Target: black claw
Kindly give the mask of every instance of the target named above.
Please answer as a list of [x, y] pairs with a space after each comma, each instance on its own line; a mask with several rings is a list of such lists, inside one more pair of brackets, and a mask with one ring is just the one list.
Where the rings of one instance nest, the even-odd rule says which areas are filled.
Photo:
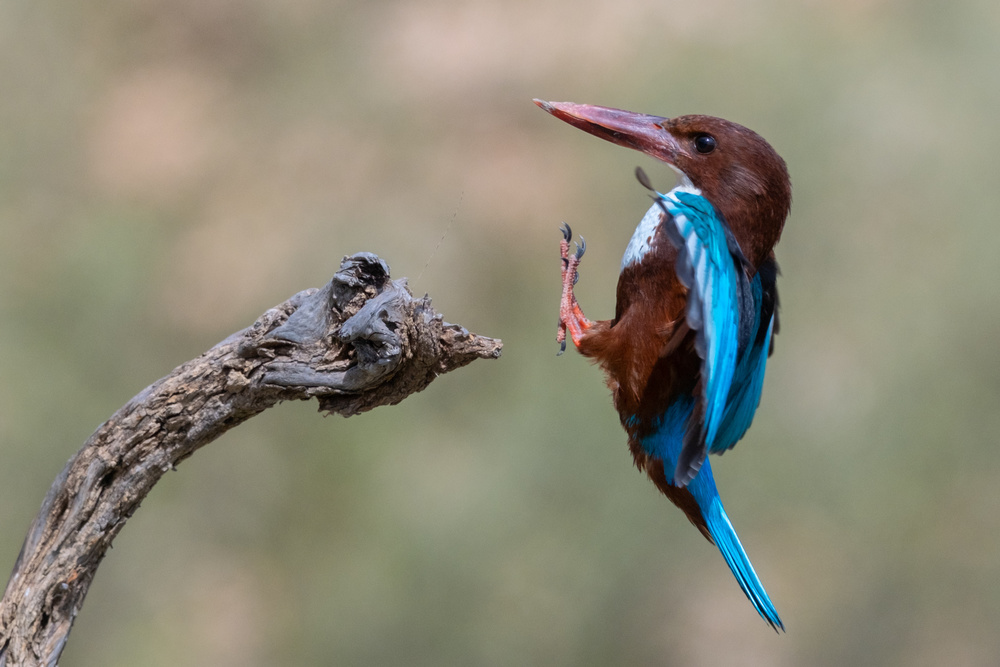
[[565, 339], [561, 342], [560, 349], [557, 353], [557, 356], [560, 356], [565, 352], [566, 348], [566, 341]]
[[580, 260], [583, 256], [586, 250], [586, 243], [584, 237], [581, 236], [580, 241], [577, 245], [576, 256], [577, 260]]
[[560, 229], [566, 241], [569, 242], [572, 238], [572, 230], [567, 223], [563, 222], [561, 225]]

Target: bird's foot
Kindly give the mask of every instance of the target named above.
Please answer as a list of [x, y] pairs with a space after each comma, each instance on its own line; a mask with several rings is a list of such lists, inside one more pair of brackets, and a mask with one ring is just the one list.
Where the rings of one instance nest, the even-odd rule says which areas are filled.
[[570, 253], [570, 242], [572, 238], [572, 231], [568, 224], [563, 223], [561, 229], [563, 237], [560, 244], [562, 267], [562, 294], [556, 340], [560, 345], [559, 355], [565, 351], [567, 335], [572, 339], [574, 344], [578, 347], [585, 332], [592, 326], [592, 322], [585, 317], [576, 299], [573, 289], [578, 277], [578, 266], [586, 250], [586, 243], [582, 236], [574, 252]]

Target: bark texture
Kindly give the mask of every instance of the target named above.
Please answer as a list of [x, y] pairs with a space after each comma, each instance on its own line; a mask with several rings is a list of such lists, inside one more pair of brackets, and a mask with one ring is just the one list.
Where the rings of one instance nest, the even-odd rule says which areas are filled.
[[0, 604], [0, 667], [56, 665], [98, 566], [112, 541], [163, 473], [231, 428], [281, 401], [317, 398], [322, 411], [350, 416], [382, 405], [391, 405], [424, 388], [437, 376], [481, 358], [499, 358], [502, 343], [447, 323], [432, 309], [429, 298], [413, 299], [404, 280], [391, 281], [388, 266], [374, 254], [361, 253], [344, 258], [339, 271], [324, 288], [303, 291], [262, 315], [251, 327], [236, 333], [143, 390], [98, 428], [55, 480], [29, 530]]

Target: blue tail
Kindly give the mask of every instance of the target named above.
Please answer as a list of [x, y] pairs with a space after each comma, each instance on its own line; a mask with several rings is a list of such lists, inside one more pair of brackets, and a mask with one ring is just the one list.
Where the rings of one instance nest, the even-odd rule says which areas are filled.
[[[702, 507], [708, 529], [743, 591], [761, 616], [776, 632], [779, 628], [784, 631], [783, 623], [749, 560], [731, 523], [723, 507], [719, 495], [714, 496], [707, 511]], [[698, 475], [704, 474], [704, 468]]]
[[[751, 564], [722, 505], [714, 480], [710, 462], [706, 459], [702, 467], [686, 487], [699, 507], [709, 533], [735, 576], [741, 588], [762, 618], [775, 630], [784, 630], [783, 623]], [[693, 407], [693, 399], [685, 397], [672, 404], [660, 419], [655, 431], [641, 442], [649, 455], [662, 459], [667, 483], [673, 486], [673, 473], [681, 449], [685, 425]]]

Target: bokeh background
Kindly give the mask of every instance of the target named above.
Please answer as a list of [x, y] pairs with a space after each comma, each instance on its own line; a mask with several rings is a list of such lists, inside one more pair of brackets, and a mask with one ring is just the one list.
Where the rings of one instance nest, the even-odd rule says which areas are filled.
[[[848, 0], [834, 3], [610, 0], [530, 1], [151, 0], [71, 3], [40, 0], [0, 3], [0, 566], [6, 574], [50, 482], [90, 433], [133, 394], [300, 289], [325, 284], [345, 253], [376, 251], [451, 320], [505, 341], [504, 357], [445, 376], [401, 405], [348, 419], [320, 417], [314, 404], [285, 404], [237, 428], [166, 476], [125, 529], [101, 568], [60, 663], [68, 667], [123, 665], [990, 665], [1000, 663], [1000, 394], [998, 245], [1000, 241], [1000, 5], [994, 0]], [[590, 243], [577, 293], [591, 318], [611, 316], [620, 253], [649, 200], [631, 174], [641, 164], [663, 190], [673, 183], [668, 168], [561, 124], [533, 106], [531, 97], [594, 103], [665, 115], [708, 113], [741, 122], [765, 135], [790, 164], [796, 200], [780, 246], [782, 326], [756, 422], [741, 446], [714, 465], [728, 511], [789, 630], [778, 637], [757, 617], [718, 554], [633, 466], [599, 371], [575, 354], [555, 357], [559, 222], [568, 220]]]

